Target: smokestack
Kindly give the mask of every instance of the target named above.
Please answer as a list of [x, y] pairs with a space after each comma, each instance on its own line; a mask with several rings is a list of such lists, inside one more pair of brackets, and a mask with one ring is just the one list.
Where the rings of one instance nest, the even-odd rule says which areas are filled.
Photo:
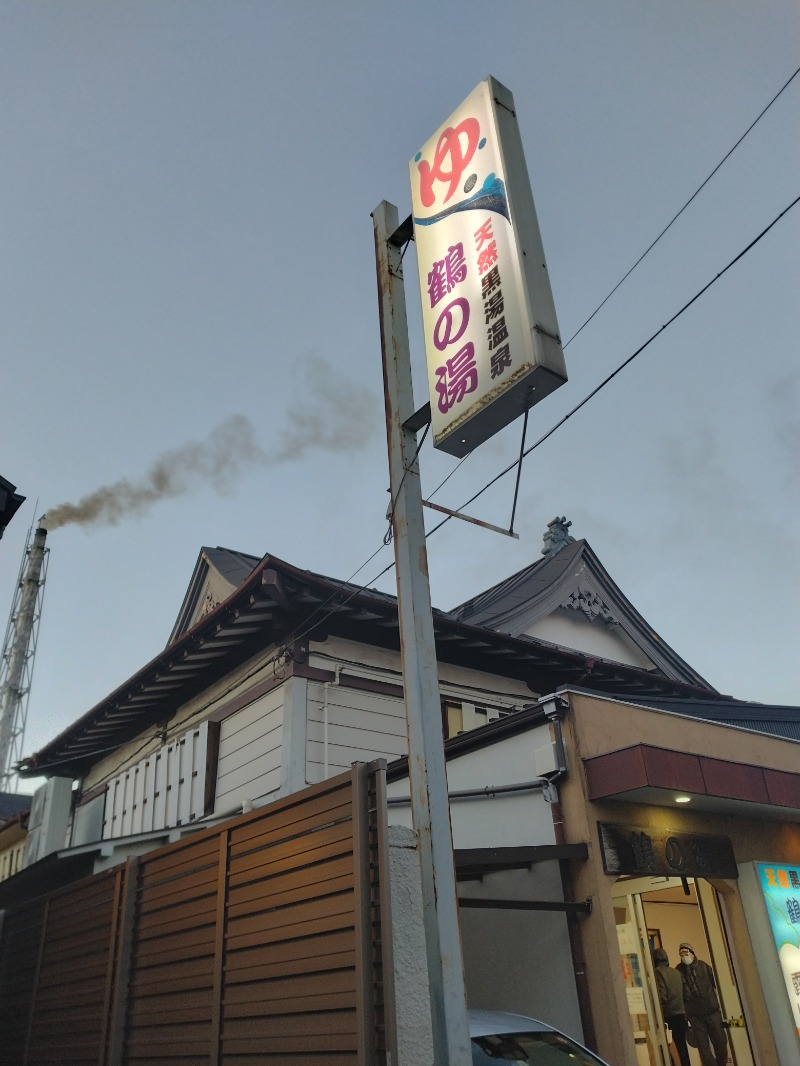
[[45, 543], [47, 534], [46, 518], [43, 514], [35, 531], [30, 549], [26, 544], [27, 567], [24, 554], [18, 586], [0, 668], [6, 667], [0, 688], [0, 789], [8, 791], [13, 774], [12, 767], [21, 757], [25, 723], [25, 711], [30, 685], [32, 669], [28, 668], [33, 654], [32, 637], [37, 617], [37, 605], [40, 601], [46, 573], [45, 563], [46, 553]]

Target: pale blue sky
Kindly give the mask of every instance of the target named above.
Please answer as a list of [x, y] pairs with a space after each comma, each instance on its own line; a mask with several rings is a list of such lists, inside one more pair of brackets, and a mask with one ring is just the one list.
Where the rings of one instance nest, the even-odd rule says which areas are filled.
[[[384, 198], [409, 213], [408, 160], [475, 84], [491, 73], [514, 93], [562, 335], [571, 336], [800, 64], [800, 7], [792, 0], [574, 2], [398, 3], [165, 0], [5, 2], [0, 11], [0, 195], [3, 223], [0, 299], [3, 415], [0, 472], [30, 499], [0, 541], [0, 612], [9, 610], [27, 526], [37, 514], [124, 477], [136, 480], [163, 452], [203, 438], [232, 414], [248, 418], [264, 458], [243, 468], [224, 497], [205, 486], [112, 528], [65, 527], [50, 534], [50, 568], [27, 734], [30, 754], [156, 655], [168, 637], [201, 544], [220, 544], [347, 579], [380, 544], [385, 530], [387, 476], [371, 211]], [[554, 514], [566, 514], [655, 630], [719, 689], [743, 698], [796, 704], [799, 360], [800, 205], [604, 392], [525, 462], [518, 515], [519, 543], [454, 521], [428, 542], [434, 603], [446, 609], [539, 557], [543, 531]], [[798, 195], [799, 76], [620, 291], [566, 351], [570, 383], [534, 410], [529, 437], [542, 433], [661, 325]], [[517, 455], [520, 427], [514, 425], [469, 458], [435, 499], [456, 508]], [[469, 509], [480, 518], [507, 525], [514, 481], [508, 476]], [[424, 400], [417, 289], [409, 268], [407, 286], [417, 389]], [[425, 491], [431, 492], [455, 464], [426, 445], [421, 458]], [[387, 549], [359, 577], [366, 582], [391, 560]]]

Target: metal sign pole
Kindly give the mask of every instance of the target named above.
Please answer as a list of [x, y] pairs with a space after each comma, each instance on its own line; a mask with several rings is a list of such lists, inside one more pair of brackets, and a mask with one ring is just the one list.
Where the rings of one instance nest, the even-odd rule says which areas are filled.
[[428, 575], [419, 466], [416, 456], [416, 433], [403, 424], [414, 412], [406, 310], [396, 206], [383, 202], [373, 211], [382, 348], [393, 529], [397, 575], [398, 605], [409, 752], [409, 774], [414, 828], [418, 837], [435, 1066], [472, 1066], [468, 1027], [443, 742], [438, 674]]

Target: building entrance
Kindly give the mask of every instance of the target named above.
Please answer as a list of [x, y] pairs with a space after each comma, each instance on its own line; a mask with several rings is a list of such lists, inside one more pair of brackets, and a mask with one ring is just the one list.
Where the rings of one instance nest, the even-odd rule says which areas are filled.
[[[628, 1003], [628, 1016], [635, 1042], [638, 1066], [678, 1066], [677, 1054], [669, 1042], [670, 1031], [664, 1027], [655, 982], [652, 952], [658, 946], [665, 950], [673, 967], [679, 963], [678, 948], [681, 942], [691, 943], [698, 957], [710, 963], [714, 971], [728, 1039], [728, 1066], [754, 1066], [753, 1058], [717, 893], [708, 882], [701, 880], [660, 877], [619, 880], [613, 887], [612, 893], [622, 971]], [[699, 1051], [689, 1047], [691, 1066], [702, 1066]]]

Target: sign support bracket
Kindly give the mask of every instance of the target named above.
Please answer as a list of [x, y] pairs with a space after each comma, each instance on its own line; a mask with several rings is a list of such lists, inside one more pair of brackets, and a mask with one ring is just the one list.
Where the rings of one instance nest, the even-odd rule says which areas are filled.
[[494, 524], [463, 514], [462, 513], [431, 502], [423, 499], [422, 505], [454, 518], [456, 518], [518, 540], [520, 536], [511, 529], [507, 530]]

